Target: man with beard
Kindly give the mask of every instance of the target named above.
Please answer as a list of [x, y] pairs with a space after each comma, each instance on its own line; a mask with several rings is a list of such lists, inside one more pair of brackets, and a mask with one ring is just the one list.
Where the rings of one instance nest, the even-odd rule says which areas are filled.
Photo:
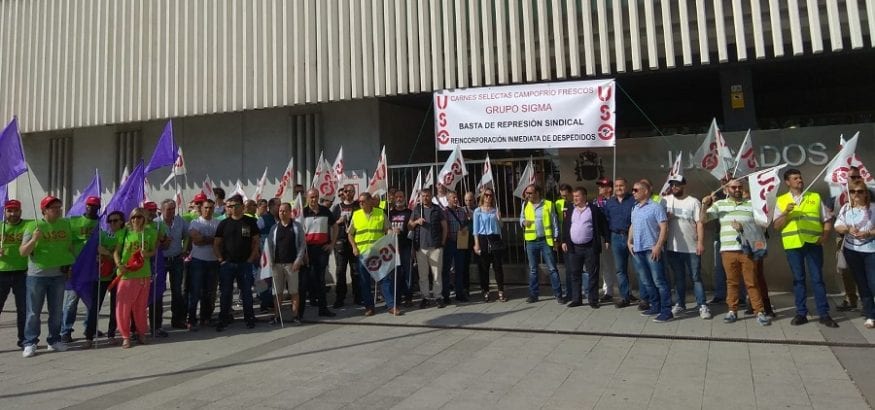
[[21, 202], [15, 199], [4, 202], [4, 219], [0, 223], [2, 227], [3, 245], [0, 249], [0, 307], [4, 306], [9, 293], [13, 293], [15, 302], [17, 333], [17, 347], [23, 348], [26, 313], [26, 286], [27, 258], [22, 256], [19, 251], [25, 228], [32, 222], [21, 218]]

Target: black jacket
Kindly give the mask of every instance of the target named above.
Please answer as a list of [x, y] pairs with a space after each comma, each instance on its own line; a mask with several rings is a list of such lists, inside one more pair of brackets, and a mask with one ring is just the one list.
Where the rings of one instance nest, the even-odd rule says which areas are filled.
[[[608, 230], [608, 223], [603, 213], [597, 206], [593, 206], [590, 202], [585, 205], [592, 211], [594, 249], [596, 253], [600, 253], [602, 249], [603, 244], [610, 242], [610, 236]], [[564, 215], [561, 240], [571, 249], [574, 245], [570, 236], [570, 229], [574, 207], [573, 203], [568, 205], [564, 211]]]

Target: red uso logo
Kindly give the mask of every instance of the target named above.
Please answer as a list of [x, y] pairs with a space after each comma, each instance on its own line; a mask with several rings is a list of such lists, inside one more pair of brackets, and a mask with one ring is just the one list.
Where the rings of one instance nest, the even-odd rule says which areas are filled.
[[615, 134], [614, 132], [614, 128], [610, 123], [613, 113], [611, 112], [610, 101], [612, 100], [613, 88], [610, 86], [598, 86], [597, 90], [598, 98], [601, 102], [599, 109], [600, 113], [599, 117], [603, 123], [599, 125], [597, 132], [599, 138], [605, 141], [613, 140]]
[[754, 156], [754, 152], [753, 148], [749, 148], [746, 152], [742, 154], [741, 158], [746, 161], [748, 168], [756, 168], [757, 164]]
[[448, 96], [439, 96], [441, 95], [435, 97], [435, 104], [438, 110], [437, 114], [438, 122], [437, 120], [438, 129], [436, 133], [436, 137], [440, 145], [445, 145], [449, 143], [450, 135], [448, 128], [448, 120], [446, 110], [448, 106], [449, 99]]
[[369, 272], [374, 272], [379, 271], [383, 263], [391, 261], [393, 259], [396, 252], [394, 245], [390, 244], [379, 249], [376, 255], [368, 257], [365, 261], [365, 265]]
[[759, 195], [760, 199], [764, 201], [762, 208], [763, 213], [767, 215], [770, 213], [768, 202], [766, 198], [769, 193], [776, 189], [777, 186], [776, 183], [777, 180], [774, 175], [770, 175], [766, 178], [764, 178], [768, 173], [764, 173], [757, 175], [757, 182], [760, 187], [760, 191]]

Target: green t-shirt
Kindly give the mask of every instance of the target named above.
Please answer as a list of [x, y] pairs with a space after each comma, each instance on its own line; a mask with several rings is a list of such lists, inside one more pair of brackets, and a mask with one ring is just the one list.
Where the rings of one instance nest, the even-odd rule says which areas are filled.
[[[111, 233], [101, 230], [100, 233], [100, 245], [110, 252], [114, 252], [115, 249], [119, 242], [119, 234], [124, 231], [120, 231], [117, 233]], [[115, 271], [115, 266], [113, 258], [110, 256], [100, 255], [101, 260], [101, 264], [111, 264], [113, 267], [113, 271]], [[111, 281], [113, 278], [112, 274], [107, 276], [101, 276], [101, 281]]]
[[27, 258], [20, 255], [19, 248], [22, 242], [25, 230], [32, 221], [28, 220], [21, 220], [18, 224], [12, 225], [2, 221], [3, 226], [2, 230], [3, 236], [3, 255], [0, 259], [0, 271], [6, 272], [9, 271], [22, 271], [27, 269]]
[[35, 276], [56, 276], [62, 273], [58, 268], [72, 265], [75, 260], [72, 242], [72, 232], [69, 220], [62, 217], [51, 224], [44, 219], [30, 223], [26, 228], [22, 241], [26, 242], [30, 240], [34, 231], [38, 228], [42, 235], [40, 239], [36, 244], [29, 259], [28, 268], [28, 274]]
[[[118, 241], [122, 241], [116, 246], [122, 246], [120, 262], [124, 265], [136, 251], [143, 247], [145, 252], [153, 252], [157, 244], [157, 229], [151, 225], [147, 225], [143, 232], [136, 232], [126, 228], [117, 233]], [[151, 276], [151, 269], [150, 258], [145, 258], [144, 264], [139, 270], [126, 273], [121, 279], [147, 278]]]
[[183, 214], [182, 217], [186, 222], [190, 222], [200, 217], [199, 213], [195, 211], [190, 211]]
[[74, 255], [78, 255], [84, 247], [92, 232], [97, 226], [99, 220], [88, 218], [84, 216], [75, 217], [69, 218], [70, 223], [73, 235], [73, 249]]

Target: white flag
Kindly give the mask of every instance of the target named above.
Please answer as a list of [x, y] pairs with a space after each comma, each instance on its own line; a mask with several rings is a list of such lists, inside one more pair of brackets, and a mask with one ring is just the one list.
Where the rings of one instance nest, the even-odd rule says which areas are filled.
[[429, 171], [424, 180], [423, 181], [422, 189], [428, 189], [433, 187], [434, 181], [433, 170], [434, 170], [433, 166], [430, 166]]
[[294, 219], [303, 218], [303, 199], [300, 193], [298, 193], [292, 203], [291, 216]]
[[751, 132], [749, 129], [738, 151], [735, 161], [735, 169], [732, 176], [745, 176], [755, 171], [759, 167], [751, 137]]
[[119, 187], [121, 187], [129, 176], [130, 174], [130, 172], [128, 166], [126, 165], [123, 170], [120, 180], [119, 185]]
[[364, 253], [360, 257], [361, 262], [366, 268], [368, 272], [375, 281], [380, 281], [390, 273], [398, 266], [400, 266], [400, 257], [398, 253], [397, 240], [397, 235], [393, 233], [384, 236], [378, 240]]
[[378, 196], [388, 192], [388, 171], [385, 153], [385, 146], [383, 146], [379, 160], [374, 173], [368, 184], [367, 192], [374, 196]]
[[273, 252], [270, 246], [268, 246], [268, 241], [264, 241], [264, 245], [262, 247], [260, 262], [260, 269], [258, 277], [254, 284], [257, 292], [260, 293], [266, 290], [268, 287], [266, 279], [272, 278]]
[[463, 180], [463, 177], [468, 175], [463, 156], [459, 145], [457, 144], [447, 160], [445, 164], [438, 174], [438, 182], [445, 186], [450, 190], [454, 190], [459, 181]]
[[716, 119], [713, 119], [711, 125], [703, 143], [696, 152], [693, 158], [693, 162], [696, 167], [706, 170], [713, 176], [719, 180], [725, 177], [730, 171], [728, 163], [732, 158], [731, 154], [716, 123]]
[[275, 198], [279, 198], [281, 199], [287, 188], [293, 183], [294, 177], [294, 155], [290, 160], [285, 170], [280, 179]]
[[170, 173], [166, 180], [162, 183], [162, 187], [167, 185], [175, 176], [181, 175], [185, 175], [187, 172], [184, 158], [182, 148], [178, 147], [177, 156]]
[[214, 185], [209, 176], [207, 174], [202, 184], [202, 188], [201, 192], [210, 200], [215, 200], [213, 189]]
[[333, 172], [337, 182], [341, 182], [344, 178], [344, 174], [343, 149], [341, 145], [332, 167]]
[[417, 202], [420, 195], [420, 191], [422, 190], [422, 175], [420, 170], [417, 175], [417, 178], [409, 197], [408, 204], [408, 208], [412, 210]]
[[263, 189], [266, 183], [268, 168], [266, 167], [262, 176], [258, 181], [257, 184], [254, 195], [253, 196], [255, 200], [255, 201], [259, 201], [262, 197]]
[[[848, 170], [849, 172], [851, 166], [858, 168], [861, 177], [869, 188], [875, 188], [875, 179], [866, 166], [862, 162], [858, 154], [854, 153], [849, 165]], [[840, 184], [835, 184], [828, 181], [831, 195], [838, 198], [842, 196], [846, 196], [844, 185]], [[842, 136], [840, 136], [840, 147], [844, 147], [846, 143]], [[841, 209], [837, 207], [836, 209]]]
[[681, 175], [682, 166], [682, 162], [683, 150], [678, 155], [671, 168], [665, 183], [660, 191], [660, 195], [665, 196], [671, 194], [671, 187], [670, 183], [673, 176], [677, 176]]
[[841, 187], [847, 185], [848, 181], [847, 175], [854, 160], [859, 132], [849, 140], [844, 143], [838, 153], [827, 165], [824, 177], [824, 181], [831, 185], [837, 185]]
[[491, 188], [494, 192], [494, 181], [491, 164], [488, 153], [486, 159], [483, 166], [483, 173], [480, 181], [477, 186], [477, 193], [482, 192], [482, 189]]
[[322, 171], [316, 188], [318, 189], [321, 199], [328, 199], [334, 201], [337, 193], [337, 182], [338, 180], [334, 173], [334, 168], [325, 160], [323, 160]]
[[323, 153], [320, 151], [320, 155], [317, 161], [317, 165], [312, 178], [310, 188], [317, 188], [321, 180], [322, 176], [325, 171], [324, 166], [324, 160]]
[[525, 199], [523, 193], [528, 186], [535, 183], [535, 175], [532, 161], [530, 159], [521, 175], [517, 186], [514, 190], [514, 195], [520, 198]]
[[755, 221], [759, 226], [765, 227], [769, 225], [775, 208], [777, 189], [781, 183], [781, 179], [777, 173], [788, 164], [784, 164], [751, 174], [748, 177], [748, 183], [750, 188], [752, 208]]
[[238, 179], [236, 182], [235, 188], [231, 196], [236, 195], [240, 195], [244, 201], [248, 200], [248, 198], [243, 190], [241, 181]]

